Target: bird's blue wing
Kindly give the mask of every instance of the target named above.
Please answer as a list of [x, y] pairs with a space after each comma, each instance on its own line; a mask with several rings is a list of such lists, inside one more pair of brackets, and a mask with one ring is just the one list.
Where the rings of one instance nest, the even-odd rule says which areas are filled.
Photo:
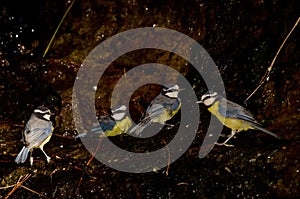
[[149, 118], [151, 119], [160, 115], [161, 114], [163, 114], [166, 110], [171, 111], [175, 111], [179, 107], [181, 102], [177, 99], [173, 100], [175, 99], [164, 102], [160, 104], [153, 104], [147, 108], [145, 116], [142, 120], [149, 119]]
[[242, 120], [256, 124], [258, 124], [258, 122], [254, 119], [252, 114], [243, 107], [233, 102], [229, 101], [225, 99], [223, 99], [219, 101], [219, 105], [218, 110], [219, 112], [222, 116], [227, 118], [238, 119]]
[[176, 99], [176, 101], [171, 103], [164, 103], [164, 107], [169, 107], [169, 110], [172, 111], [173, 111], [177, 110], [180, 105], [180, 103], [181, 103], [179, 99]]
[[142, 120], [142, 121], [145, 120], [151, 119], [156, 117], [163, 113], [164, 110], [165, 112], [165, 107], [161, 104], [154, 104], [151, 106], [147, 108], [149, 109], [147, 109], [145, 117]]
[[116, 125], [116, 121], [115, 121], [112, 119], [108, 117], [105, 117], [104, 119], [103, 117], [99, 124], [101, 128], [105, 133], [105, 131], [109, 131], [113, 130], [114, 126]]

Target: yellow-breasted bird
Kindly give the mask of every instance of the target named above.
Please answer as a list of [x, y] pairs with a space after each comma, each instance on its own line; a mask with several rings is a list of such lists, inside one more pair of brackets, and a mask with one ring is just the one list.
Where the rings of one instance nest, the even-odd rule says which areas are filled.
[[[127, 107], [124, 105], [120, 105], [122, 106], [117, 106], [111, 110], [111, 114], [110, 115], [102, 116], [99, 117], [99, 123], [96, 127], [92, 128], [88, 134], [92, 135], [96, 135], [99, 134], [99, 137], [103, 137], [116, 136], [127, 132], [132, 125], [132, 121], [131, 120], [126, 114]], [[82, 133], [75, 137], [77, 138], [82, 137], [83, 137], [87, 135], [87, 133]]]
[[24, 145], [22, 149], [19, 153], [15, 160], [17, 164], [25, 162], [27, 158], [29, 151], [30, 153], [30, 164], [33, 165], [33, 159], [32, 155], [33, 149], [38, 148], [40, 148], [46, 157], [48, 164], [51, 158], [47, 155], [43, 149], [44, 145], [50, 140], [52, 134], [53, 128], [52, 122], [50, 120], [51, 115], [51, 111], [48, 108], [41, 106], [35, 109], [27, 123], [26, 122], [25, 130], [22, 135]]
[[160, 124], [165, 124], [165, 122], [171, 119], [179, 110], [181, 106], [181, 101], [178, 95], [181, 90], [178, 85], [170, 85], [168, 86], [164, 86], [161, 92], [150, 104], [143, 115], [143, 117], [141, 118], [139, 123], [130, 130], [128, 134], [134, 134], [138, 135], [148, 126], [153, 122], [162, 123]]
[[207, 106], [209, 111], [224, 125], [232, 130], [230, 136], [222, 143], [215, 143], [219, 145], [232, 146], [234, 145], [228, 145], [227, 142], [237, 133], [241, 131], [245, 131], [249, 129], [256, 129], [266, 133], [273, 136], [278, 139], [281, 139], [277, 135], [266, 129], [262, 128], [260, 124], [254, 119], [252, 114], [240, 105], [226, 99], [219, 95], [215, 92], [210, 92], [210, 91], [203, 95], [202, 94], [201, 100], [196, 103], [202, 103]]

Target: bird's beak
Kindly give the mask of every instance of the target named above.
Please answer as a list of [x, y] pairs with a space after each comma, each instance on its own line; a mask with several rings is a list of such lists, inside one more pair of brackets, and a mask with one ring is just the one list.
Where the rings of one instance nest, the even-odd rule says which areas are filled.
[[202, 100], [195, 102], [199, 104], [202, 103], [204, 102]]

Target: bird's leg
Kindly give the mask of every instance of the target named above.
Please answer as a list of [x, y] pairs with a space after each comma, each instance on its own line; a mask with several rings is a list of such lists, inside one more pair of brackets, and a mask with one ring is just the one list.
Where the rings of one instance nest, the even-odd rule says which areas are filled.
[[220, 137], [228, 137], [228, 135], [226, 134], [220, 134]]
[[176, 125], [165, 123], [163, 124], [168, 127], [166, 128], [169, 129], [170, 129], [174, 127]]
[[49, 163], [51, 158], [47, 155], [43, 149], [43, 147], [40, 147], [41, 151], [43, 152], [46, 157], [48, 163]]
[[216, 145], [221, 145], [229, 147], [234, 147], [234, 145], [225, 144], [233, 137], [234, 137], [234, 136], [237, 132], [237, 131], [232, 129], [231, 134], [223, 143], [216, 143]]
[[33, 156], [32, 155], [33, 149], [30, 149], [30, 164], [32, 167], [33, 163]]

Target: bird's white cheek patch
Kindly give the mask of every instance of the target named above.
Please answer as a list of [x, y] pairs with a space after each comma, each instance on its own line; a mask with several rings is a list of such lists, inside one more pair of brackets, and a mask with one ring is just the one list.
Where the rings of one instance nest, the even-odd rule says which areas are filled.
[[172, 98], [177, 98], [178, 97], [178, 93], [180, 92], [173, 91], [175, 92], [166, 93], [166, 95]]
[[116, 113], [118, 114], [114, 114], [112, 117], [116, 120], [120, 120], [124, 118], [125, 114], [126, 113]]
[[46, 119], [46, 120], [50, 120], [50, 115], [45, 115], [42, 117]]
[[203, 103], [207, 106], [212, 105], [214, 103], [215, 99], [216, 98], [211, 98], [204, 100], [204, 102]]

